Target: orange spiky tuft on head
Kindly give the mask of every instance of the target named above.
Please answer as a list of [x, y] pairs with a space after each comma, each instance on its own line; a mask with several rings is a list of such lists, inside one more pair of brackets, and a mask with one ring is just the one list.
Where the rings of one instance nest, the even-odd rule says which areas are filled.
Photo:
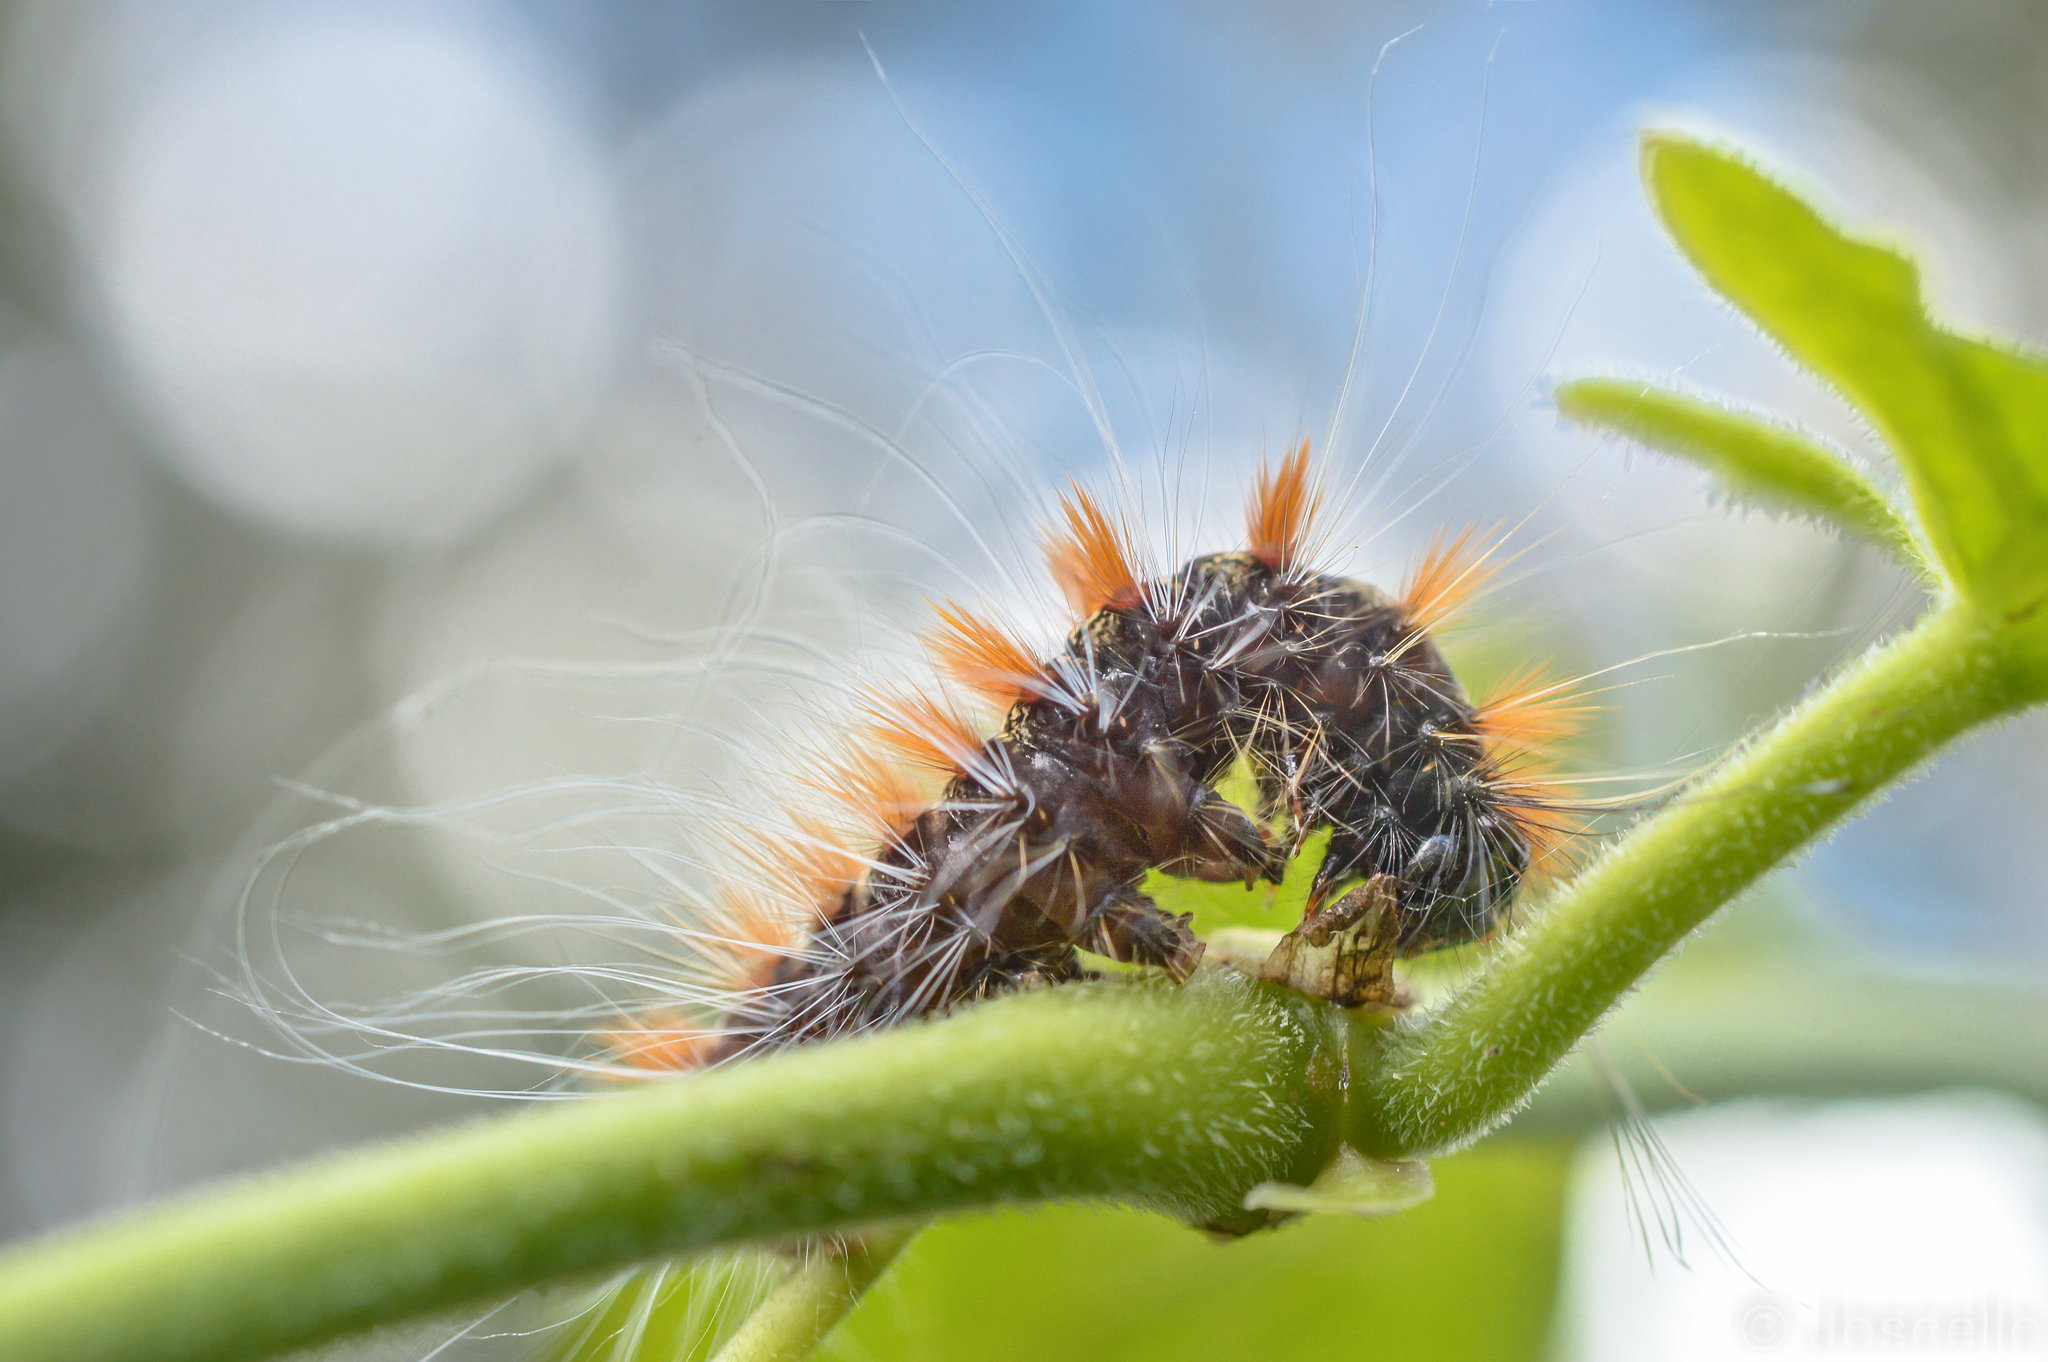
[[1431, 631], [1468, 602], [1494, 575], [1484, 562], [1490, 551], [1476, 544], [1476, 532], [1469, 528], [1450, 538], [1441, 532], [1434, 537], [1423, 558], [1411, 574], [1398, 604], [1409, 627], [1422, 632]]
[[1502, 811], [1529, 846], [1529, 864], [1523, 878], [1525, 884], [1539, 884], [1560, 877], [1571, 868], [1573, 845], [1586, 824], [1557, 786], [1533, 774], [1517, 773], [1497, 776], [1492, 785]]
[[1570, 684], [1550, 681], [1539, 664], [1519, 670], [1502, 681], [1474, 711], [1474, 727], [1499, 760], [1543, 759], [1551, 748], [1583, 731], [1586, 716], [1595, 711]]
[[890, 694], [879, 693], [868, 696], [867, 707], [874, 722], [873, 733], [878, 741], [905, 760], [928, 769], [952, 773], [962, 772], [979, 757], [985, 742], [972, 723], [948, 701], [920, 692], [906, 690]]
[[1486, 771], [1501, 808], [1531, 849], [1527, 881], [1538, 883], [1561, 875], [1570, 866], [1572, 845], [1585, 827], [1583, 811], [1547, 777], [1556, 745], [1582, 731], [1586, 717], [1595, 710], [1571, 682], [1549, 681], [1540, 663], [1509, 674], [1473, 712], [1473, 729], [1484, 744]]
[[1126, 610], [1140, 602], [1142, 591], [1127, 528], [1113, 521], [1077, 482], [1060, 498], [1064, 522], [1048, 530], [1043, 545], [1052, 574], [1075, 612], [1084, 619], [1107, 607]]
[[1324, 499], [1311, 480], [1310, 441], [1306, 440], [1275, 469], [1262, 462], [1247, 511], [1248, 552], [1267, 568], [1286, 573], [1298, 566]]
[[1050, 673], [1023, 643], [1000, 626], [952, 602], [937, 607], [938, 622], [924, 640], [939, 667], [950, 676], [1005, 710], [1022, 700], [1040, 698], [1054, 687]]

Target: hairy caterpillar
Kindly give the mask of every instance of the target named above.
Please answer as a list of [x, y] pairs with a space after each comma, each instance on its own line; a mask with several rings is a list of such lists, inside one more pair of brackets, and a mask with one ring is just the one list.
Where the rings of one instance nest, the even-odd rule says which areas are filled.
[[[927, 642], [942, 673], [1007, 712], [997, 735], [983, 738], [947, 694], [871, 696], [872, 732], [821, 783], [845, 817], [794, 816], [802, 840], [758, 849], [814, 908], [808, 923], [779, 918], [740, 885], [727, 886], [723, 932], [737, 975], [721, 1015], [709, 1030], [658, 1024], [626, 1043], [631, 1054], [659, 1067], [682, 1067], [891, 1024], [1004, 989], [1079, 976], [1079, 948], [1186, 978], [1204, 952], [1185, 919], [1160, 910], [1137, 886], [1148, 870], [1208, 880], [1274, 881], [1307, 834], [1330, 831], [1302, 930], [1315, 934], [1350, 924], [1368, 899], [1391, 899], [1393, 950], [1405, 956], [1486, 936], [1507, 909], [1526, 874], [1558, 841], [1560, 803], [1526, 770], [1534, 741], [1557, 731], [1570, 711], [1562, 690], [1529, 690], [1475, 705], [1451, 671], [1429, 632], [1485, 575], [1469, 535], [1433, 550], [1400, 599], [1311, 567], [1321, 494], [1305, 442], [1276, 468], [1262, 468], [1248, 506], [1243, 549], [1200, 556], [1161, 576], [1144, 570], [1128, 529], [1076, 485], [1044, 547], [1055, 578], [1080, 621], [1059, 652], [1043, 662], [1003, 627], [956, 605], [943, 606]], [[1256, 779], [1259, 819], [1218, 795], [1217, 781], [1240, 760]], [[937, 801], [920, 803], [890, 757], [940, 772], [946, 783]]]

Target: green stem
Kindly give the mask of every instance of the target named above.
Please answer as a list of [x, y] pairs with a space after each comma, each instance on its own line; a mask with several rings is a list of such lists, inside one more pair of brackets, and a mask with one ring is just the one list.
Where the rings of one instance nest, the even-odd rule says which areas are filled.
[[919, 1224], [868, 1231], [848, 1245], [843, 1254], [818, 1254], [778, 1285], [718, 1352], [712, 1362], [801, 1362], [816, 1349], [923, 1226]]
[[1953, 603], [1933, 612], [1912, 630], [1868, 655], [1662, 812], [1616, 843], [1506, 946], [1485, 972], [1434, 1016], [1379, 1048], [1371, 1075], [1354, 1089], [1352, 1138], [1370, 1152], [1399, 1157], [1459, 1147], [1481, 1136], [1528, 1100], [1540, 1082], [1636, 981], [1706, 917], [1951, 739], [2036, 697], [2034, 640], [2022, 630], [1988, 621], [1965, 606]]
[[937, 1024], [788, 1053], [707, 1074], [556, 1106], [350, 1155], [222, 1189], [21, 1249], [0, 1261], [0, 1354], [13, 1362], [186, 1362], [259, 1357], [426, 1313], [503, 1297], [531, 1285], [726, 1243], [855, 1228], [867, 1223], [1010, 1201], [1109, 1195], [1195, 1221], [1245, 1220], [1243, 1194], [1262, 1180], [1308, 1183], [1337, 1150], [1346, 1041], [1335, 1011], [1224, 971], [1209, 971], [1184, 990], [1147, 982], [1072, 987], [1006, 998]]

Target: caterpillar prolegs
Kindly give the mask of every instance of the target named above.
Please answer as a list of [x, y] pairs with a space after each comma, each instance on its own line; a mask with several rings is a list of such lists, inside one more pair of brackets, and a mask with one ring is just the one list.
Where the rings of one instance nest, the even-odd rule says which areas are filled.
[[[798, 818], [799, 843], [759, 848], [815, 905], [809, 923], [776, 922], [736, 884], [725, 901], [736, 986], [713, 1029], [683, 1038], [655, 1027], [627, 1045], [638, 1063], [683, 1067], [889, 1025], [1005, 989], [1080, 976], [1082, 949], [1186, 978], [1204, 952], [1185, 918], [1162, 911], [1138, 887], [1149, 871], [1212, 881], [1276, 882], [1304, 837], [1327, 829], [1330, 841], [1309, 898], [1308, 936], [1348, 925], [1366, 901], [1392, 906], [1385, 932], [1395, 954], [1409, 955], [1485, 937], [1562, 831], [1556, 802], [1529, 769], [1529, 754], [1564, 723], [1570, 708], [1544, 689], [1475, 704], [1449, 668], [1431, 632], [1486, 574], [1468, 536], [1435, 548], [1399, 597], [1310, 567], [1322, 497], [1305, 443], [1276, 467], [1261, 468], [1249, 501], [1243, 547], [1196, 557], [1164, 575], [1142, 575], [1128, 527], [1075, 485], [1045, 543], [1049, 565], [1080, 622], [1058, 651], [1042, 661], [1005, 628], [954, 604], [942, 607], [927, 643], [942, 673], [1006, 712], [997, 733], [984, 737], [943, 692], [870, 696], [871, 733], [814, 784], [838, 801], [848, 818]], [[1218, 794], [1217, 782], [1241, 761], [1257, 782], [1257, 818]], [[945, 782], [936, 800], [918, 797], [901, 764], [937, 770]]]

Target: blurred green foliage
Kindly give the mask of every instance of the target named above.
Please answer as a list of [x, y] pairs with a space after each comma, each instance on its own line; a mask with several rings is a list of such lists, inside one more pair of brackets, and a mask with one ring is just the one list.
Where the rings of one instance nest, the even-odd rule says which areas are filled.
[[1064, 1205], [951, 1220], [925, 1232], [820, 1354], [842, 1362], [881, 1357], [939, 1360], [1089, 1358], [1112, 1362], [1291, 1362], [1363, 1356], [1504, 1362], [1544, 1356], [1558, 1265], [1569, 1143], [1524, 1141], [1491, 1145], [1434, 1163], [1439, 1194], [1417, 1209], [1387, 1220], [1321, 1215], [1233, 1242], [1217, 1244], [1161, 1217], [1104, 1207]]

